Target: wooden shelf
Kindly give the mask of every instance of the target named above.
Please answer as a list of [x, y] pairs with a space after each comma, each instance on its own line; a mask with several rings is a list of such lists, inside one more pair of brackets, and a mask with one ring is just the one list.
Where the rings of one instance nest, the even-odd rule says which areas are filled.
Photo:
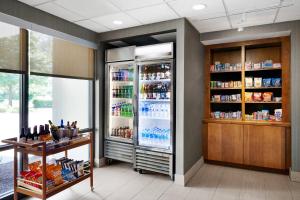
[[220, 119], [213, 119], [209, 118], [211, 119], [204, 119], [203, 122], [206, 123], [221, 123], [234, 124], [251, 125], [266, 125], [277, 126], [290, 127], [292, 123], [288, 122], [279, 121], [281, 122], [274, 121], [270, 121], [256, 120], [238, 120]]
[[282, 89], [282, 87], [245, 87], [246, 91], [248, 88], [248, 90], [252, 90], [259, 89], [257, 90], [271, 89]]
[[253, 72], [258, 71], [271, 71], [278, 70], [282, 70], [282, 68], [260, 68], [262, 69], [257, 69], [245, 70], [245, 72], [252, 72], [255, 71]]
[[243, 88], [210, 88], [210, 90], [240, 90]]
[[211, 74], [222, 73], [239, 73], [237, 72], [241, 73], [243, 71], [239, 70], [233, 70], [231, 71], [210, 71]]
[[219, 104], [241, 104], [242, 102], [241, 101], [237, 102], [215, 102], [211, 101], [210, 103]]

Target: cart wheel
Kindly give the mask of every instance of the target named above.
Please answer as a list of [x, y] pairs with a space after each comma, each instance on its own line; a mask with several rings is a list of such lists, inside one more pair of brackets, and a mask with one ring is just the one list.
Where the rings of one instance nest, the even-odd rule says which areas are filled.
[[138, 170], [139, 174], [144, 174], [143, 170], [139, 169], [141, 170]]
[[133, 168], [133, 169], [136, 173], [138, 171], [137, 168]]
[[111, 165], [112, 163], [112, 159], [107, 159], [107, 165]]

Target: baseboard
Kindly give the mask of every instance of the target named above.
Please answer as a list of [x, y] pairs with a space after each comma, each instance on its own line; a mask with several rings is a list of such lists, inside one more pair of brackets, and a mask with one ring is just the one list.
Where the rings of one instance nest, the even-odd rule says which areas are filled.
[[292, 171], [290, 168], [290, 177], [291, 181], [298, 182], [300, 182], [300, 172], [296, 171]]
[[183, 175], [179, 174], [175, 174], [175, 184], [182, 185], [182, 186], [186, 186], [186, 185], [190, 179], [194, 176], [203, 165], [204, 164], [204, 160], [202, 156], [187, 172]]
[[105, 166], [106, 160], [107, 159], [103, 158], [98, 159], [100, 158], [95, 158], [94, 161], [94, 165], [97, 169], [98, 168]]

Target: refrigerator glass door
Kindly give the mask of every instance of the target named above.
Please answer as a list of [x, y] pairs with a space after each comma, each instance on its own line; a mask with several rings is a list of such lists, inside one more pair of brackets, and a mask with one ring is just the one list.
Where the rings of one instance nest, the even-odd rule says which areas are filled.
[[171, 151], [172, 151], [172, 138], [171, 117], [172, 113], [171, 109], [172, 89], [172, 61], [160, 61], [156, 62], [143, 63], [139, 64], [139, 75], [138, 116], [138, 145], [143, 146]]
[[109, 98], [108, 127], [108, 133], [107, 137], [111, 139], [126, 142], [133, 143], [132, 139], [134, 132], [134, 107], [135, 75], [135, 64], [132, 62], [125, 62], [123, 63], [112, 63], [108, 64], [109, 70], [109, 85], [108, 90]]

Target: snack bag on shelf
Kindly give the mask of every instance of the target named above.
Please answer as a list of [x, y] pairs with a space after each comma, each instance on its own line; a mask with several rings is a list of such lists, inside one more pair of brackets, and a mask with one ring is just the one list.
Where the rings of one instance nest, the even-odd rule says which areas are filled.
[[271, 78], [264, 78], [263, 81], [263, 87], [271, 87]]
[[261, 86], [262, 88], [262, 78], [260, 77], [255, 77], [254, 80], [254, 87], [260, 88]]
[[281, 68], [281, 63], [273, 63], [273, 68]]
[[255, 101], [259, 101], [257, 102], [262, 101], [262, 93], [260, 92], [254, 92], [253, 95], [253, 100]]
[[273, 93], [274, 92], [264, 92], [263, 95], [263, 101], [266, 102], [271, 102], [272, 101]]
[[263, 65], [263, 68], [269, 68], [273, 67], [273, 61], [271, 60], [265, 60], [262, 65]]
[[269, 120], [269, 110], [263, 110], [261, 111], [262, 115], [262, 119], [265, 120]]
[[261, 69], [261, 63], [255, 63], [253, 66], [254, 69]]
[[282, 119], [282, 109], [275, 109], [274, 112], [276, 122], [277, 121], [281, 121]]
[[30, 171], [35, 172], [41, 172], [41, 166], [40, 168], [41, 164], [41, 161], [38, 161], [28, 164], [28, 167]]
[[250, 88], [248, 87], [253, 87], [253, 78], [251, 77], [246, 77], [245, 80], [246, 89], [247, 87]]
[[281, 87], [281, 78], [272, 78], [271, 83], [272, 81], [272, 86], [275, 87]]
[[245, 101], [248, 102], [252, 102], [253, 100], [253, 93], [251, 92], [245, 92]]
[[245, 70], [252, 70], [253, 65], [252, 62], [249, 62], [245, 63]]

